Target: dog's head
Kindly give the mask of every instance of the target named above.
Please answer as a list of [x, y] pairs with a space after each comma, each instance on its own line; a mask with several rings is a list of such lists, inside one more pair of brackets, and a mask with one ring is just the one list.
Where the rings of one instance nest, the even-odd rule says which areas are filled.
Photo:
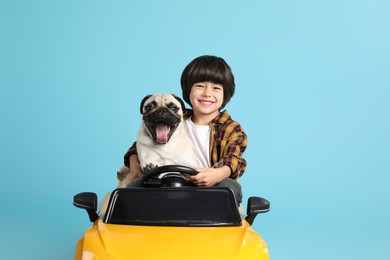
[[146, 96], [141, 102], [140, 111], [143, 116], [143, 125], [146, 131], [151, 138], [157, 143], [163, 144], [168, 142], [172, 136], [183, 119], [183, 115], [185, 111], [185, 106], [183, 101], [178, 97], [174, 95], [170, 94], [155, 94]]

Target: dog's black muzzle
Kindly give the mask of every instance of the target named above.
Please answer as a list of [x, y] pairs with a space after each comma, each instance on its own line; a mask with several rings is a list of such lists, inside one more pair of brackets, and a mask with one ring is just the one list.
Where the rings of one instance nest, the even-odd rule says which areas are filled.
[[177, 114], [173, 114], [172, 112], [165, 108], [159, 108], [159, 109], [151, 113], [147, 114], [143, 116], [144, 121], [150, 124], [164, 123], [172, 127], [177, 126], [177, 124], [181, 122], [181, 117]]

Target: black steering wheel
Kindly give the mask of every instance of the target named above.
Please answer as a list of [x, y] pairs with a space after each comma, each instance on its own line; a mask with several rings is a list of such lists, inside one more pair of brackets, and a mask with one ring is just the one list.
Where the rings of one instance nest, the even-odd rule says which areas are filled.
[[141, 180], [141, 186], [148, 186], [148, 182], [150, 182], [153, 178], [158, 176], [164, 174], [157, 185], [164, 187], [174, 187], [191, 186], [195, 186], [192, 182], [186, 178], [186, 175], [195, 176], [198, 172], [194, 169], [186, 166], [180, 165], [166, 165], [154, 168], [146, 173]]

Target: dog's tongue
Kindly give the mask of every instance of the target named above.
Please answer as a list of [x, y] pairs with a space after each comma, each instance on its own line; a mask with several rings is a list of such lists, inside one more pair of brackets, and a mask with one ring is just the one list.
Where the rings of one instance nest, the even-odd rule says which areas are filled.
[[158, 124], [156, 127], [156, 142], [160, 143], [164, 143], [168, 142], [168, 136], [170, 129], [171, 128], [167, 125], [163, 124]]

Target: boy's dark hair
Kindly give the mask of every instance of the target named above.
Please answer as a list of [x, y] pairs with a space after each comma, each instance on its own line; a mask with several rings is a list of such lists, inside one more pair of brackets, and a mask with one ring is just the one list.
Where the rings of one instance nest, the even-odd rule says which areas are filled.
[[182, 94], [183, 98], [188, 104], [192, 106], [189, 98], [191, 89], [194, 84], [200, 82], [211, 82], [215, 84], [219, 84], [223, 86], [224, 96], [223, 104], [220, 109], [222, 109], [229, 102], [235, 91], [235, 86], [234, 77], [231, 69], [224, 59], [219, 57], [209, 55], [205, 55], [196, 58], [187, 65], [184, 70], [181, 76], [181, 80]]

